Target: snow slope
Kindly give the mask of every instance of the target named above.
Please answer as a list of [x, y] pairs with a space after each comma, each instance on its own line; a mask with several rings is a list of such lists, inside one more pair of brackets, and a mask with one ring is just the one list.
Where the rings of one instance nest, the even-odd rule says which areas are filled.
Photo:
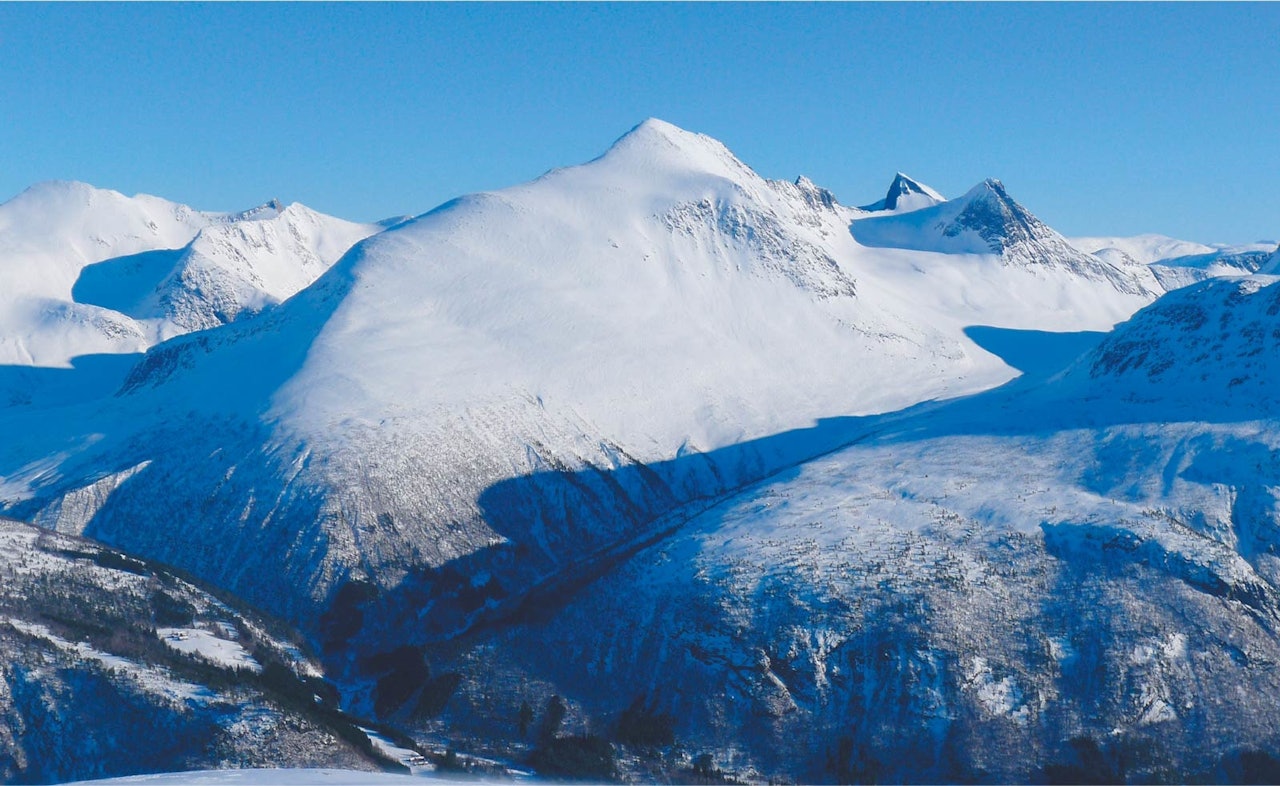
[[1077, 248], [1120, 267], [1149, 266], [1163, 289], [1167, 291], [1186, 286], [1211, 277], [1245, 275], [1256, 272], [1276, 249], [1274, 241], [1235, 245], [1218, 244], [1208, 245], [1150, 234], [1126, 238], [1108, 237], [1088, 237], [1072, 238], [1068, 241]]
[[[811, 184], [766, 182], [713, 139], [647, 120], [598, 159], [504, 191], [465, 197], [361, 243], [313, 285], [262, 317], [175, 339], [150, 351], [130, 374], [121, 397], [68, 410], [4, 447], [0, 466], [11, 507], [32, 516], [71, 493], [126, 471], [133, 473], [66, 527], [181, 565], [280, 611], [312, 618], [342, 582], [359, 577], [389, 591], [404, 583], [438, 586], [437, 569], [461, 559], [502, 565], [488, 592], [516, 593], [537, 577], [636, 535], [672, 505], [731, 488], [775, 468], [840, 444], [847, 436], [841, 420], [811, 428], [818, 419], [881, 411], [997, 385], [1016, 373], [964, 335], [969, 324], [1062, 329], [1106, 328], [1150, 300], [1152, 293], [1123, 271], [1058, 248], [1060, 239], [989, 181], [958, 202], [895, 217], [859, 219]], [[964, 254], [933, 254], [855, 241], [874, 222], [907, 221], [945, 208], [952, 219], [985, 218], [970, 234], [1005, 239], [966, 245]], [[566, 484], [538, 473], [631, 469], [624, 482]], [[761, 438], [797, 429], [795, 439], [775, 442]]]
[[158, 323], [161, 339], [230, 322], [245, 312], [252, 313], [283, 301], [311, 283], [355, 243], [381, 230], [375, 225], [356, 224], [320, 214], [296, 203], [285, 206], [273, 203], [246, 216], [205, 227], [183, 248], [115, 258], [83, 269], [72, 292], [77, 301], [107, 307], [141, 321]]
[[1259, 271], [1276, 250], [1275, 243], [1259, 243], [1232, 247], [1223, 247], [1210, 253], [1164, 259], [1152, 264], [1151, 269], [1166, 290], [1172, 290], [1213, 277], [1248, 275]]
[[[1275, 278], [1212, 279], [1166, 295], [1141, 259], [1079, 251], [989, 180], [959, 198], [903, 213], [867, 215], [808, 181], [764, 181], [716, 141], [651, 119], [595, 159], [513, 188], [461, 198], [360, 242], [316, 280], [276, 307], [151, 347], [110, 398], [30, 402], [0, 412], [0, 498], [8, 511], [178, 565], [299, 622], [326, 648], [347, 707], [427, 728], [516, 744], [514, 708], [564, 695], [579, 728], [610, 729], [638, 693], [673, 719], [683, 747], [710, 752], [717, 767], [793, 780], [1224, 780], [1242, 752], [1276, 749], [1277, 495]], [[211, 628], [184, 624], [207, 654], [245, 662]], [[403, 651], [417, 667], [408, 678], [392, 665]]]
[[1263, 263], [1257, 272], [1269, 275], [1280, 275], [1280, 247]]
[[[953, 255], [996, 254], [1004, 264], [1048, 275], [1050, 270], [1066, 272], [1074, 280], [1106, 282], [1116, 293], [1151, 299], [1158, 290], [1151, 275], [1141, 265], [1124, 269], [1106, 261], [1081, 252], [1011, 198], [1000, 181], [988, 179], [959, 198], [902, 215], [867, 218], [854, 223], [851, 230], [861, 244], [869, 246], [912, 249]], [[1099, 292], [1111, 297], [1116, 296], [1104, 286]]]
[[201, 212], [151, 196], [128, 197], [75, 182], [47, 182], [32, 187], [0, 206], [0, 363], [24, 365], [66, 365], [73, 356], [105, 352], [140, 352], [153, 342], [149, 329], [124, 314], [72, 300], [72, 289], [83, 267], [113, 257], [184, 245], [202, 228], [225, 217]]

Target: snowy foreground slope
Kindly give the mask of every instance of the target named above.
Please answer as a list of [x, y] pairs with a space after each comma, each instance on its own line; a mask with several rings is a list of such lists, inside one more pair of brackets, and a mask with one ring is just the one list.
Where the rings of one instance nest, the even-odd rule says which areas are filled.
[[[243, 248], [269, 236], [224, 222], [163, 257], [78, 268], [70, 294], [130, 319], [207, 329], [176, 336], [128, 363], [111, 395], [68, 395], [92, 369], [78, 365], [48, 380], [47, 394], [0, 408], [0, 505], [8, 514], [181, 567], [299, 625], [321, 649], [346, 709], [507, 760], [538, 746], [548, 770], [594, 748], [588, 733], [634, 743], [622, 772], [709, 777], [716, 770], [803, 780], [1107, 778], [1229, 774], [1256, 750], [1273, 751], [1274, 586], [1276, 329], [1273, 278], [1215, 278], [1169, 293], [1145, 261], [1072, 245], [989, 179], [953, 201], [901, 175], [873, 211], [845, 207], [811, 181], [765, 181], [713, 139], [647, 120], [594, 160], [510, 189], [465, 197], [360, 242], [292, 298], [249, 314], [288, 289], [239, 286], [270, 266], [258, 258], [220, 267], [229, 297], [178, 310], [159, 283], [202, 269], [227, 233]], [[659, 766], [643, 748], [655, 728], [681, 742], [685, 754]], [[557, 695], [568, 709], [560, 737], [534, 733]], [[694, 750], [712, 755], [691, 771]]]

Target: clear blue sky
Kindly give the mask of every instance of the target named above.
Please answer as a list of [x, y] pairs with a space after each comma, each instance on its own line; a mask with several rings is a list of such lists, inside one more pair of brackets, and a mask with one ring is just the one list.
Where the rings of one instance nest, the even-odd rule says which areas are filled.
[[1280, 236], [1280, 4], [688, 4], [450, 4], [0, 4], [0, 200], [44, 179], [78, 179], [129, 193], [148, 192], [210, 210], [238, 209], [276, 197], [356, 220], [422, 212], [458, 194], [522, 182], [552, 167], [587, 161], [646, 116], [718, 137], [763, 176], [785, 178], [806, 174], [850, 205], [877, 200], [898, 169], [955, 196], [987, 176], [1002, 178], [1014, 197], [1066, 234], [1133, 234], [1150, 231], [1207, 242], [1244, 242]]

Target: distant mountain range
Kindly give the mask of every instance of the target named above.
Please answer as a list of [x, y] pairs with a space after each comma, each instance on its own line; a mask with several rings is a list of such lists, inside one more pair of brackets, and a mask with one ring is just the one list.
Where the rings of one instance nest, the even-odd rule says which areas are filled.
[[[213, 214], [73, 183], [40, 184], [0, 207], [0, 507], [9, 516], [181, 569], [299, 627], [348, 713], [389, 723], [424, 741], [468, 739], [471, 753], [565, 775], [571, 762], [609, 760], [612, 768], [575, 774], [710, 778], [712, 773], [806, 781], [1224, 778], [1279, 762], [1275, 690], [1280, 464], [1274, 381], [1280, 376], [1280, 257], [1274, 243], [1219, 248], [1159, 237], [1065, 239], [990, 179], [953, 200], [899, 173], [882, 201], [852, 209], [815, 183], [764, 180], [716, 140], [648, 119], [594, 160], [509, 189], [462, 197], [415, 218], [359, 225], [275, 201], [241, 214]], [[530, 728], [554, 700], [564, 718], [541, 737]]]

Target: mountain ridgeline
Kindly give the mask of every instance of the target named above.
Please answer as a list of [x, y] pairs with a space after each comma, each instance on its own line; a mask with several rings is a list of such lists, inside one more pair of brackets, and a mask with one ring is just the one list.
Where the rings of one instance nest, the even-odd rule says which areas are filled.
[[[1280, 468], [1275, 387], [1280, 330], [1273, 246], [1218, 248], [1159, 239], [1065, 239], [988, 179], [955, 200], [899, 173], [882, 201], [853, 209], [810, 180], [764, 180], [716, 140], [649, 119], [593, 160], [511, 188], [463, 197], [410, 220], [354, 225], [291, 204], [221, 215], [69, 183], [35, 187], [0, 210], [0, 325], [0, 511], [53, 531], [175, 566], [296, 624], [316, 647], [345, 711], [379, 718], [411, 734], [463, 737], [497, 760], [525, 755], [546, 773], [569, 771], [632, 749], [630, 777], [743, 776], [817, 781], [1226, 779], [1275, 763], [1275, 688]], [[555, 701], [555, 728], [536, 732], [532, 716]], [[708, 756], [683, 763], [661, 753], [674, 743]]]

